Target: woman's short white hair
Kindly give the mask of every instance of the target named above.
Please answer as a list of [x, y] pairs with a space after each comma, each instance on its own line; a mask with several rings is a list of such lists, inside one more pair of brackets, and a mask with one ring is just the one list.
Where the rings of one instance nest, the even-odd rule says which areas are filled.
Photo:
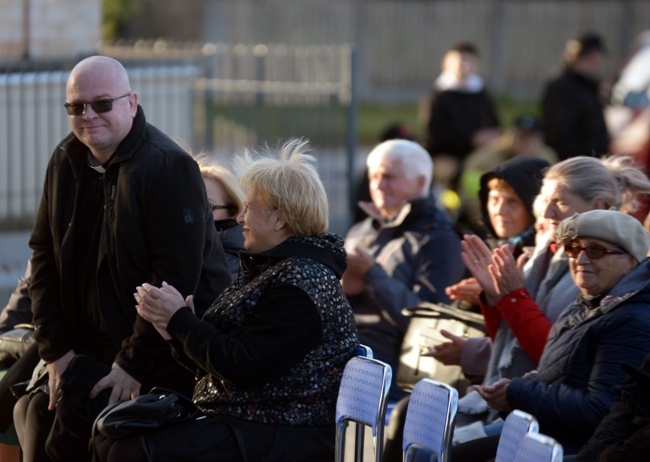
[[262, 153], [245, 150], [233, 160], [233, 168], [244, 190], [251, 190], [262, 206], [270, 210], [278, 210], [285, 219], [287, 228], [292, 235], [309, 236], [318, 235], [328, 230], [328, 203], [326, 193], [315, 166], [316, 158], [310, 154], [310, 148], [308, 140], [293, 138], [286, 142], [277, 150], [270, 149], [268, 145]]
[[384, 160], [399, 161], [407, 178], [412, 179], [423, 176], [425, 180], [420, 196], [425, 197], [429, 195], [433, 173], [433, 162], [427, 150], [417, 143], [409, 140], [399, 139], [394, 139], [385, 141], [376, 146], [367, 156], [366, 163], [369, 172], [375, 171]]

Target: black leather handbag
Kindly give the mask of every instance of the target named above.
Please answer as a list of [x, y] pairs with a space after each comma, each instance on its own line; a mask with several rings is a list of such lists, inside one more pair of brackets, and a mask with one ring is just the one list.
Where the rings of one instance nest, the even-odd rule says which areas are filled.
[[175, 392], [155, 386], [148, 394], [142, 395], [134, 399], [117, 403], [104, 409], [95, 420], [93, 430], [94, 435], [98, 433], [107, 438], [121, 438], [189, 420], [199, 414], [199, 409], [192, 400]]

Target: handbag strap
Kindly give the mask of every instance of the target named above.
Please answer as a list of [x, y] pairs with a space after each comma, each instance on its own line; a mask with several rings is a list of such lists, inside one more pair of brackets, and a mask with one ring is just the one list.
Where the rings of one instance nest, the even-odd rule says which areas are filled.
[[454, 307], [438, 303], [436, 304], [426, 302], [422, 302], [416, 306], [403, 308], [401, 314], [407, 317], [413, 317], [439, 319], [454, 319], [462, 322], [480, 331], [485, 332], [485, 322], [483, 316], [480, 314], [462, 310]]

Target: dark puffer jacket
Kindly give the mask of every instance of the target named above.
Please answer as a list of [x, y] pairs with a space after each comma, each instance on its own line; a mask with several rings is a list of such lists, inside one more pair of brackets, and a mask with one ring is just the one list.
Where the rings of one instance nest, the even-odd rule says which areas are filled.
[[650, 356], [647, 356], [641, 368], [628, 364], [624, 366], [630, 376], [624, 385], [620, 387], [621, 394], [619, 400], [615, 402], [607, 416], [603, 419], [587, 444], [582, 448], [576, 460], [580, 462], [647, 462], [650, 452]]
[[446, 287], [459, 281], [466, 269], [460, 257], [461, 249], [460, 240], [451, 221], [436, 206], [435, 197], [430, 196], [405, 203], [393, 219], [387, 221], [376, 214], [353, 226], [347, 234], [345, 245], [349, 253], [359, 246], [372, 254], [376, 262], [365, 276], [366, 289], [361, 294], [349, 297], [356, 318], [361, 342], [371, 347], [376, 357], [388, 363], [396, 370], [398, 363], [402, 341], [411, 319], [400, 312], [406, 307], [415, 306], [423, 301], [435, 303], [442, 302], [448, 303], [449, 299], [445, 292]]
[[605, 295], [591, 298], [579, 296], [575, 304], [567, 308], [553, 326], [535, 379], [516, 378], [512, 380], [507, 391], [508, 401], [513, 408], [521, 409], [536, 416], [540, 423], [540, 431], [553, 437], [563, 444], [566, 454], [576, 453], [588, 440], [594, 430], [609, 410], [617, 396], [616, 387], [622, 384], [626, 377], [625, 371], [620, 367], [620, 363], [641, 364], [650, 351], [650, 260], [646, 259]]

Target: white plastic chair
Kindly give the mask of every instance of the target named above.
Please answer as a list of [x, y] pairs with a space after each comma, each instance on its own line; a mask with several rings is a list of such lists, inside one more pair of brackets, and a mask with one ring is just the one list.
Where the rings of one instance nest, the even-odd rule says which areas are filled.
[[375, 359], [358, 356], [354, 356], [348, 362], [344, 370], [337, 401], [336, 410], [336, 461], [340, 462], [344, 460], [346, 429], [349, 422], [356, 422], [360, 428], [355, 433], [355, 461], [361, 462], [363, 458], [364, 436], [364, 426], [370, 427], [372, 431], [375, 456], [374, 461], [381, 462], [383, 447], [384, 420], [386, 409], [386, 400], [391, 382], [392, 370], [388, 364]]
[[416, 451], [424, 451], [430, 454], [434, 454], [439, 462], [447, 462], [449, 458], [449, 451], [458, 401], [458, 393], [456, 389], [446, 384], [428, 378], [424, 378], [417, 382], [411, 394], [406, 416], [402, 445], [404, 461], [412, 461]]
[[560, 443], [548, 436], [537, 433], [527, 433], [522, 440], [516, 453], [515, 458], [516, 461], [536, 462], [562, 462], [563, 458], [563, 449]]
[[524, 436], [528, 433], [537, 433], [539, 429], [539, 425], [537, 421], [531, 414], [518, 410], [513, 410], [507, 417], [504, 424], [499, 441], [496, 455], [495, 462], [517, 462], [515, 455]]

